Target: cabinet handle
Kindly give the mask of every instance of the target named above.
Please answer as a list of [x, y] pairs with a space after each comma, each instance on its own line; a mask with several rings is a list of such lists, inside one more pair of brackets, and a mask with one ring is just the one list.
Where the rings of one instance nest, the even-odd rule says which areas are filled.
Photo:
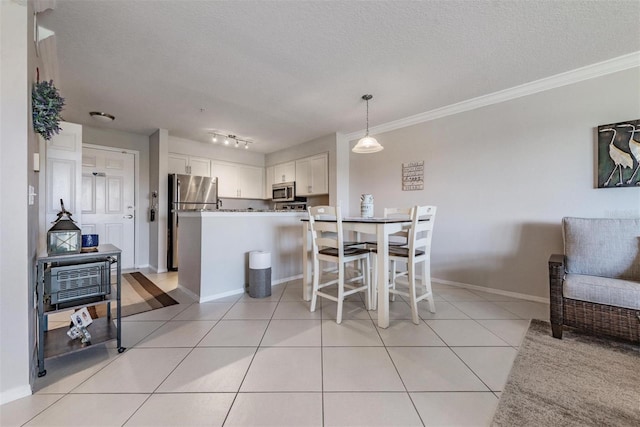
[[308, 192], [311, 193], [312, 191], [312, 186], [308, 186]]

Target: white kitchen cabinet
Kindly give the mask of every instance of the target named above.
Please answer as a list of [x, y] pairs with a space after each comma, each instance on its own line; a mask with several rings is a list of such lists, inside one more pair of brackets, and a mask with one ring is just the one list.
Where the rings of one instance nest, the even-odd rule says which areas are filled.
[[278, 164], [274, 166], [274, 183], [292, 182], [296, 180], [296, 162], [291, 161], [286, 163]]
[[265, 178], [264, 199], [272, 199], [272, 187], [274, 183], [275, 178], [274, 171], [275, 167], [273, 166], [266, 167]]
[[296, 176], [296, 196], [306, 196], [328, 194], [328, 157], [327, 153], [317, 155], [297, 160], [295, 161]]
[[264, 185], [264, 168], [242, 165], [238, 166], [238, 181], [239, 197], [243, 198], [260, 199], [264, 197], [263, 185]]
[[260, 167], [223, 162], [212, 161], [213, 176], [218, 177], [218, 196], [226, 198], [241, 198], [262, 199], [264, 192], [264, 169]]
[[168, 164], [169, 173], [184, 174], [188, 174], [198, 176], [202, 176], [211, 177], [211, 163], [210, 159], [191, 156], [175, 153], [169, 153], [169, 166]]

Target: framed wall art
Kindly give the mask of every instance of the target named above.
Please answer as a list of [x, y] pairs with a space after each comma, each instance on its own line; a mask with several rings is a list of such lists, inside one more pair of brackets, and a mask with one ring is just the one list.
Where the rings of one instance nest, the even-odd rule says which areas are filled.
[[610, 188], [640, 186], [640, 119], [630, 121], [598, 126], [597, 131], [597, 188]]

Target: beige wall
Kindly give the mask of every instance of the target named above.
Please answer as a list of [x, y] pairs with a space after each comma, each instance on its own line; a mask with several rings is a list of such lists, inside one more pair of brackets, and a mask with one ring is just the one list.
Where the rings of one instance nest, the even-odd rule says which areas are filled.
[[[640, 118], [640, 68], [628, 70], [374, 136], [386, 148], [381, 153], [366, 155], [350, 154], [350, 212], [359, 212], [359, 194], [370, 193], [375, 196], [375, 214], [380, 215], [384, 206], [403, 206], [415, 204], [432, 204], [438, 206], [432, 251], [432, 277], [441, 279], [543, 297], [548, 297], [547, 261], [550, 254], [563, 250], [560, 224], [562, 216], [597, 217], [640, 217], [640, 188], [594, 189], [595, 150], [595, 128], [599, 125]], [[425, 160], [425, 190], [401, 192], [401, 163]]]
[[178, 153], [217, 160], [256, 166], [263, 167], [265, 156], [264, 154], [252, 151], [258, 143], [250, 144], [250, 149], [246, 150], [242, 146], [238, 149], [231, 147], [222, 146], [220, 142], [216, 144], [211, 143], [207, 143], [169, 136], [169, 152]]
[[3, 183], [0, 187], [0, 291], [0, 404], [31, 394], [30, 382], [35, 374], [35, 314], [32, 301], [34, 282], [33, 266], [36, 258], [38, 239], [38, 201], [31, 205], [26, 204], [28, 185], [33, 185], [38, 193], [38, 176], [33, 170], [33, 153], [37, 151], [38, 143], [31, 124], [31, 85], [34, 79], [36, 60], [32, 41], [33, 15], [31, 4], [21, 5], [14, 2], [1, 1], [0, 6], [0, 117], [0, 179]]

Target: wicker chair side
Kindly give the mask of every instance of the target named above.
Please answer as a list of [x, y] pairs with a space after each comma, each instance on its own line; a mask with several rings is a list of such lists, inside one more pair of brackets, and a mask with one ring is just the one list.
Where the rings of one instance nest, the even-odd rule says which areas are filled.
[[562, 338], [562, 326], [564, 323], [564, 310], [563, 306], [564, 302], [563, 293], [563, 284], [565, 273], [565, 257], [561, 254], [554, 254], [550, 256], [548, 263], [549, 269], [550, 299], [550, 319], [553, 335], [556, 338]]
[[605, 305], [565, 298], [564, 301], [564, 324], [573, 327], [583, 330], [596, 335], [605, 335], [636, 343], [640, 343], [640, 310], [634, 310], [626, 308]]

